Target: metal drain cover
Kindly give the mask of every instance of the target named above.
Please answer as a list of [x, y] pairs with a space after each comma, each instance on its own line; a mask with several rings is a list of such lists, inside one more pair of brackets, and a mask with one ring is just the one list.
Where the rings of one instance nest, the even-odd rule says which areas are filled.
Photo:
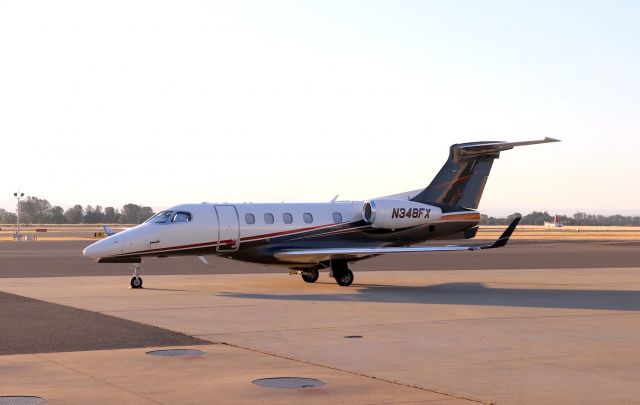
[[44, 404], [48, 401], [43, 398], [35, 396], [0, 396], [0, 405], [39, 405]]
[[265, 378], [253, 380], [252, 383], [256, 385], [264, 387], [277, 388], [304, 388], [319, 387], [327, 384], [324, 381], [316, 379], [311, 378], [295, 377], [277, 377], [273, 378]]
[[[160, 356], [198, 356], [206, 353], [202, 350], [192, 349], [166, 349], [164, 350], [157, 350], [146, 352], [147, 355]], [[1, 402], [0, 405], [4, 405]]]

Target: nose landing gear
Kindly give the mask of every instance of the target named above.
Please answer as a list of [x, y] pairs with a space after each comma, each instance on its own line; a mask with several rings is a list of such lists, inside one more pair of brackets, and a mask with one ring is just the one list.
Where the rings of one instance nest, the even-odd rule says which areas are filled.
[[130, 287], [133, 289], [143, 288], [142, 286], [143, 282], [141, 277], [138, 275], [141, 265], [140, 263], [134, 263], [132, 264], [133, 272], [133, 276], [131, 279], [130, 283]]
[[313, 283], [317, 281], [319, 277], [319, 270], [314, 268], [315, 269], [304, 270], [301, 272], [301, 276], [304, 281], [308, 283]]

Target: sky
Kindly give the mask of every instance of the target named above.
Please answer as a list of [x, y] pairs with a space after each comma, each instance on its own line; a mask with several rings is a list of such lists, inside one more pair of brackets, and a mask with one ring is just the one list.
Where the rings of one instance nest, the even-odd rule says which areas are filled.
[[634, 1], [245, 1], [0, 1], [0, 159], [4, 169], [0, 178], [0, 208], [14, 210], [16, 189], [66, 207], [77, 203], [118, 207], [130, 202], [161, 208], [185, 202], [239, 202], [328, 201], [340, 193], [340, 199], [359, 200], [425, 187], [445, 162], [451, 143], [491, 140], [517, 141], [553, 137], [563, 142], [525, 147], [504, 152], [494, 165], [479, 210], [494, 216], [536, 210], [570, 214], [576, 212], [640, 214], [640, 78], [640, 2]]

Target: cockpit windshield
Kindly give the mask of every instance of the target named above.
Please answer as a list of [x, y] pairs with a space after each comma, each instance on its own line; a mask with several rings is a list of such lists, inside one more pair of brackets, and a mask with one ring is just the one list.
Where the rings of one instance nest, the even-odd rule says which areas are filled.
[[162, 211], [153, 216], [146, 221], [144, 222], [155, 223], [166, 223], [170, 218], [173, 212], [174, 211]]
[[172, 221], [173, 222], [190, 222], [191, 220], [191, 214], [187, 212], [178, 212], [173, 216]]

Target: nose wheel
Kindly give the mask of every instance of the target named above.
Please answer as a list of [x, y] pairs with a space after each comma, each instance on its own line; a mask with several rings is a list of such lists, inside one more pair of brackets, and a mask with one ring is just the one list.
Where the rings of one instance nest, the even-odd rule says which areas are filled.
[[130, 283], [130, 287], [133, 289], [143, 288], [142, 286], [143, 282], [141, 277], [138, 275], [140, 268], [140, 263], [134, 263], [132, 264], [133, 272], [133, 276], [131, 279]]
[[302, 279], [306, 282], [309, 283], [313, 283], [317, 281], [319, 277], [319, 270], [317, 269], [310, 269], [308, 270], [303, 270], [301, 274]]
[[137, 289], [135, 288], [142, 288], [142, 278], [138, 276], [133, 276], [131, 279], [130, 284], [131, 288]]

